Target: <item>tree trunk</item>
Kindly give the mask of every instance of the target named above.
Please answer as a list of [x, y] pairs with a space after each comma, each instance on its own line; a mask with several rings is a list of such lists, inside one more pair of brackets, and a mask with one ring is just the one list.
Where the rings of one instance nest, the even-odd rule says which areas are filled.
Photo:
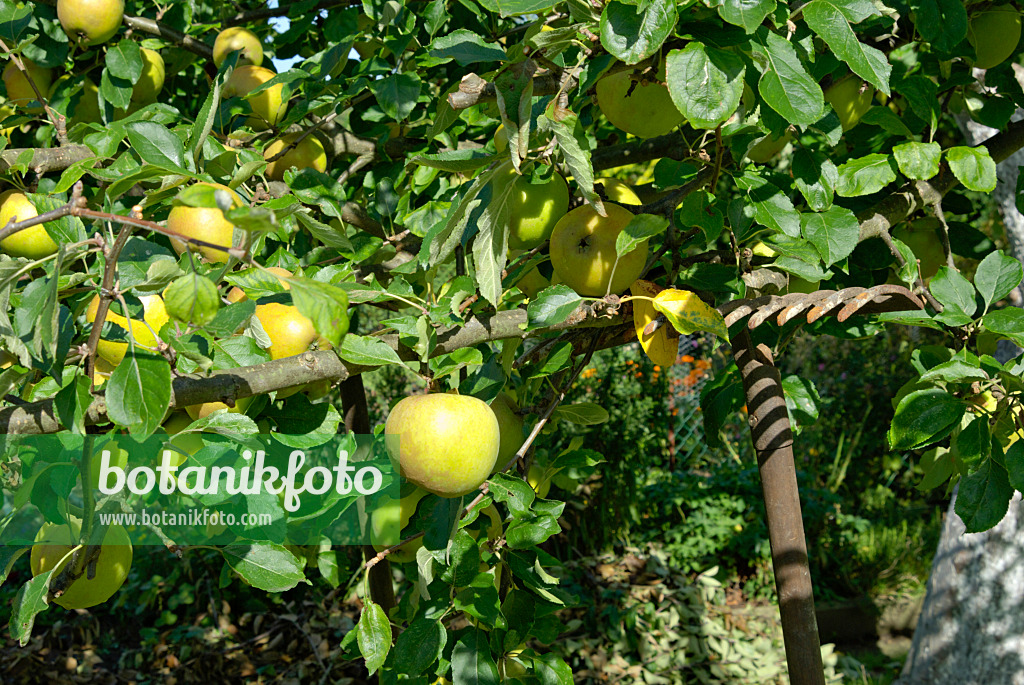
[[984, 533], [964, 534], [964, 524], [954, 511], [955, 494], [950, 504], [928, 584], [926, 598], [914, 635], [913, 642], [898, 685], [1024, 685], [1024, 574], [1024, 549], [1021, 544], [1020, 526], [1024, 521], [1024, 505], [1018, 492], [1011, 502], [1006, 518], [995, 528]]

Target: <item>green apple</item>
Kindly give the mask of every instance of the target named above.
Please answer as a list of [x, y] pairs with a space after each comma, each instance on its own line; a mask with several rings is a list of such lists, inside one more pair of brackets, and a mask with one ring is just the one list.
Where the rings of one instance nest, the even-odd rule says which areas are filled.
[[[539, 292], [551, 285], [550, 281], [541, 273], [537, 267], [535, 267], [524, 274], [515, 284], [527, 297], [531, 299], [537, 296]], [[511, 261], [519, 257], [523, 252], [514, 250], [509, 252], [509, 260]]]
[[747, 158], [756, 163], [766, 163], [776, 155], [781, 152], [792, 139], [792, 133], [787, 129], [780, 138], [774, 138], [769, 134], [762, 138], [752, 147], [746, 153]]
[[[604, 76], [596, 84], [597, 103], [602, 113], [616, 127], [639, 138], [651, 138], [669, 133], [685, 121], [671, 99], [667, 87], [658, 82], [644, 80], [634, 83], [631, 70], [627, 69]], [[664, 82], [664, 65], [656, 78]]]
[[547, 473], [547, 469], [534, 462], [529, 469], [527, 476], [527, 481], [535, 493], [538, 498], [546, 498], [550, 491], [551, 483], [551, 476]]
[[1021, 13], [1013, 5], [1005, 4], [990, 7], [972, 16], [969, 25], [968, 38], [976, 53], [975, 67], [981, 69], [990, 69], [1002, 63], [1014, 53], [1021, 37], [1022, 25]]
[[385, 426], [385, 442], [392, 459], [397, 462], [402, 476], [427, 491], [443, 497], [458, 497], [474, 491], [490, 476], [496, 461], [500, 444], [500, 428], [496, 416], [487, 403], [473, 397], [442, 393], [409, 396], [398, 402], [389, 414]]
[[899, 227], [892, 231], [892, 237], [897, 239], [909, 246], [913, 251], [919, 262], [920, 275], [926, 281], [936, 274], [939, 267], [946, 264], [946, 255], [937, 229], [941, 226], [938, 220], [932, 216], [912, 221]]
[[510, 249], [521, 250], [529, 250], [538, 246], [548, 239], [556, 223], [568, 210], [569, 194], [565, 180], [556, 172], [547, 183], [531, 184], [528, 179], [517, 174], [510, 166], [507, 172], [497, 177], [492, 185], [495, 199], [504, 197], [509, 211], [509, 230], [508, 245]]
[[556, 224], [550, 239], [550, 253], [555, 275], [580, 295], [602, 297], [607, 293], [621, 293], [641, 275], [647, 259], [648, 249], [646, 241], [617, 261], [616, 240], [623, 228], [630, 223], [634, 215], [628, 210], [611, 202], [605, 205], [607, 216], [602, 218], [590, 205], [583, 205], [569, 212]]
[[[130, 538], [122, 526], [114, 524], [107, 528], [102, 539], [100, 552], [92, 575], [84, 574], [75, 580], [55, 602], [66, 609], [79, 609], [88, 608], [105, 602], [118, 591], [126, 579], [132, 564], [132, 548]], [[82, 523], [81, 519], [72, 517], [64, 524], [45, 523], [37, 533], [30, 555], [30, 566], [33, 576], [52, 570], [65, 559], [70, 559], [69, 553], [78, 545]]]
[[495, 470], [503, 468], [516, 454], [524, 442], [523, 430], [524, 426], [523, 418], [519, 413], [519, 408], [513, 399], [507, 394], [502, 392], [491, 402], [490, 406], [498, 420], [500, 439], [498, 454], [494, 467]]
[[862, 117], [871, 107], [874, 94], [874, 89], [863, 82], [859, 77], [851, 74], [832, 85], [825, 93], [825, 100], [832, 106], [840, 120], [843, 130], [848, 131], [858, 124]]

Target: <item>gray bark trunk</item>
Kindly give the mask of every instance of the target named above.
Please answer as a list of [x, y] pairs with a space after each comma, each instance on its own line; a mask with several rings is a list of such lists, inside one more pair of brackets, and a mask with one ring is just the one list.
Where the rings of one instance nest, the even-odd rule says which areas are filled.
[[926, 597], [899, 685], [1024, 685], [1024, 550], [1021, 545], [1020, 526], [1024, 518], [1024, 504], [1017, 493], [1004, 520], [992, 530], [976, 534], [965, 534], [963, 521], [954, 512], [955, 494], [950, 504], [928, 584]]

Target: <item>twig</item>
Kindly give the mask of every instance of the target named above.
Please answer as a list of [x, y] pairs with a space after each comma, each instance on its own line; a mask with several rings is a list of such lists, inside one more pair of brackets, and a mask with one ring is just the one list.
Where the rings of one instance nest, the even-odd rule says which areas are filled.
[[183, 48], [207, 60], [213, 60], [213, 51], [211, 46], [153, 19], [135, 16], [124, 16], [124, 23], [132, 29], [162, 38]]
[[54, 127], [56, 132], [59, 145], [64, 146], [69, 144], [66, 128], [66, 121], [63, 114], [58, 116], [50, 106], [24, 64], [20, 56], [12, 52], [3, 40], [0, 40], [0, 47], [12, 61], [25, 78], [32, 89]]

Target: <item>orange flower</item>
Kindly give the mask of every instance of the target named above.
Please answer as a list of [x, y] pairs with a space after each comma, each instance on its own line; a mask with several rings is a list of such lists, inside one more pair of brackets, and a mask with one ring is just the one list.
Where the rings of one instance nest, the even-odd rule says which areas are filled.
[[661, 367], [659, 365], [655, 365], [654, 367], [654, 371], [656, 372], [660, 372], [661, 371]]
[[685, 363], [690, 363], [694, 362], [694, 358], [690, 355], [684, 355], [680, 357], [680, 362]]

